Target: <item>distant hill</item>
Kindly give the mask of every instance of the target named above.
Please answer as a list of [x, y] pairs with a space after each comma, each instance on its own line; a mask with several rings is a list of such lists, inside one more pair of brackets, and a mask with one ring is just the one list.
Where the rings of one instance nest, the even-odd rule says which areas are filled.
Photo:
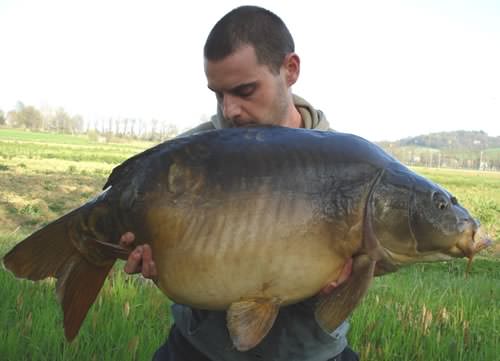
[[490, 148], [500, 148], [500, 137], [492, 137], [483, 131], [465, 131], [462, 130], [458, 131], [433, 133], [406, 138], [393, 142], [379, 142], [384, 146], [388, 146], [390, 143], [393, 146], [412, 146], [425, 147], [443, 150], [445, 149], [452, 150], [482, 150]]
[[433, 133], [406, 138], [393, 142], [385, 141], [377, 143], [391, 154], [392, 154], [404, 163], [411, 165], [418, 165], [440, 167], [465, 168], [487, 170], [500, 170], [500, 137], [492, 137], [483, 131], [461, 131]]

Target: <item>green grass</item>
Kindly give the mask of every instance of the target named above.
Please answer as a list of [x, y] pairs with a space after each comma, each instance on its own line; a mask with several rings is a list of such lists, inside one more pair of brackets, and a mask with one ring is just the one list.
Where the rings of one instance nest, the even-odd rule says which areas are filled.
[[[435, 264], [415, 265], [376, 279], [363, 302], [355, 311], [351, 319], [350, 342], [364, 360], [497, 360], [500, 348], [500, 253], [498, 246], [474, 262], [471, 274], [465, 279], [465, 262], [457, 261]], [[150, 282], [123, 274], [121, 261], [115, 267], [88, 315], [75, 341], [67, 344], [63, 335], [61, 309], [54, 294], [54, 281], [32, 282], [16, 279], [0, 267], [0, 359], [9, 361], [28, 360], [148, 360], [165, 338], [170, 325], [169, 302]], [[71, 210], [97, 194], [114, 165], [153, 144], [136, 142], [104, 144], [91, 141], [88, 137], [18, 131], [1, 129], [0, 134], [0, 258], [14, 245], [39, 227]], [[441, 184], [456, 195], [459, 199], [480, 221], [494, 239], [500, 240], [500, 173], [461, 171], [442, 169], [414, 168], [418, 172]]]
[[8, 140], [12, 141], [33, 142], [51, 143], [60, 144], [90, 144], [94, 143], [85, 135], [80, 135], [70, 136], [66, 134], [52, 133], [34, 132], [21, 130], [17, 129], [0, 128], [0, 138], [3, 141]]
[[438, 264], [426, 264], [414, 265], [390, 275], [376, 279], [362, 305], [357, 308], [352, 318], [352, 330], [349, 336], [353, 347], [360, 352], [363, 360], [406, 360], [410, 361], [427, 360], [497, 360], [500, 343], [500, 311], [499, 307], [500, 285], [500, 260], [482, 258], [476, 260], [471, 274], [465, 279], [464, 275], [466, 266], [464, 261], [456, 261]]
[[[94, 147], [98, 145], [106, 145], [106, 143], [98, 143], [92, 139], [94, 137], [87, 135], [71, 135], [58, 133], [42, 132], [33, 132], [25, 130], [4, 128], [0, 128], [0, 138], [3, 142], [8, 141], [14, 141], [30, 143], [55, 144], [59, 146], [64, 145], [78, 146], [87, 145]], [[125, 149], [130, 147], [143, 148], [150, 146], [150, 142], [144, 141], [135, 141], [131, 142], [127, 139], [122, 139], [116, 138], [117, 142], [109, 144]]]
[[0, 272], [0, 283], [2, 287], [2, 296], [0, 300], [0, 323], [2, 327], [0, 331], [0, 354], [3, 360], [20, 361], [47, 360], [141, 360], [149, 358], [165, 339], [170, 324], [169, 315], [169, 303], [163, 295], [148, 282], [142, 282], [139, 278], [126, 276], [118, 269], [107, 281], [86, 319], [77, 338], [71, 343], [65, 342], [62, 325], [62, 314], [54, 292], [54, 281], [47, 281], [36, 283], [16, 280], [8, 272]]
[[110, 144], [101, 146], [84, 144], [72, 145], [53, 143], [35, 143], [24, 141], [17, 141], [13, 142], [3, 141], [0, 151], [0, 157], [8, 159], [15, 157], [20, 158], [45, 159], [56, 159], [80, 161], [91, 161], [108, 163], [113, 164], [120, 163], [129, 156], [138, 152], [142, 147], [114, 144]]

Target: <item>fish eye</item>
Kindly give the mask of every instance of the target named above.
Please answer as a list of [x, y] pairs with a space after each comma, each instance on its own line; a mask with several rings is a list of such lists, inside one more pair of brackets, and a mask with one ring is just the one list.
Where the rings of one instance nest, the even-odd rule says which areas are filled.
[[438, 192], [433, 192], [432, 197], [432, 199], [435, 205], [438, 209], [443, 210], [447, 209], [449, 207], [449, 203], [446, 198], [442, 193]]
[[445, 203], [439, 203], [438, 206], [439, 209], [443, 210], [447, 208], [447, 204]]

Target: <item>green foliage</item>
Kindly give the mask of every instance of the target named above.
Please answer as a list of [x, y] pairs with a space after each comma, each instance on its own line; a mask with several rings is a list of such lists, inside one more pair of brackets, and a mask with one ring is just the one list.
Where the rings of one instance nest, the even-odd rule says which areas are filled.
[[500, 165], [500, 148], [492, 148], [484, 150], [483, 155], [484, 159], [488, 161], [492, 161], [496, 164], [499, 163]]

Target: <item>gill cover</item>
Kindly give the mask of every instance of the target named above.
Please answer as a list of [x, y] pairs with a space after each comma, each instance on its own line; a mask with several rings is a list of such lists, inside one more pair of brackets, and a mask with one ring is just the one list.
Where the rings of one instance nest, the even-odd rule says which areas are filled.
[[381, 180], [374, 190], [373, 197], [373, 229], [382, 246], [393, 254], [406, 255], [414, 255], [416, 246], [410, 226], [409, 210], [412, 197], [413, 179], [410, 172], [406, 168], [386, 169]]

